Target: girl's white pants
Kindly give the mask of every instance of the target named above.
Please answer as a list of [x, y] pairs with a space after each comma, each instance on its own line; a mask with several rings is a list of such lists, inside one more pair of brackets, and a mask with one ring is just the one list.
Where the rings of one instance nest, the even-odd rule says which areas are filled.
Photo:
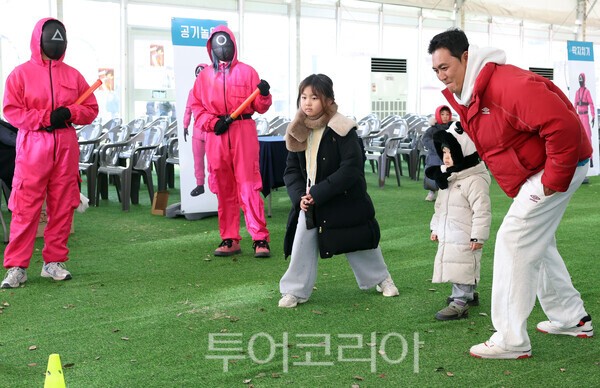
[[[311, 296], [317, 275], [318, 255], [318, 238], [317, 234], [318, 228], [306, 229], [305, 212], [301, 210], [293, 244], [289, 267], [279, 282], [281, 295], [290, 294], [300, 298], [307, 299]], [[390, 276], [381, 251], [380, 246], [374, 249], [352, 252], [345, 254], [354, 274], [360, 289], [372, 288]]]

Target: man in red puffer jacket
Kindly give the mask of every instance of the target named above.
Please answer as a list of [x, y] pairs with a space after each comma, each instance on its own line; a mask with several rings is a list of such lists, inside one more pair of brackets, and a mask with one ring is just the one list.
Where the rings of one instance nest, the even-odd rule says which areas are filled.
[[545, 333], [584, 337], [593, 337], [592, 322], [583, 305], [579, 292], [574, 288], [563, 260], [557, 249], [555, 234], [570, 199], [584, 179], [588, 170], [592, 147], [573, 106], [565, 95], [550, 81], [529, 71], [505, 64], [505, 53], [501, 50], [470, 45], [464, 32], [458, 29], [451, 29], [435, 36], [430, 42], [428, 50], [432, 57], [433, 70], [446, 87], [443, 93], [450, 104], [458, 113], [463, 127], [475, 144], [478, 152], [505, 193], [514, 200], [497, 233], [494, 260], [492, 294], [492, 322], [496, 331], [488, 341], [471, 347], [470, 352], [473, 357], [496, 359], [515, 359], [531, 357], [531, 344], [526, 330], [528, 317], [534, 307], [536, 295], [549, 320], [538, 323], [537, 329]]

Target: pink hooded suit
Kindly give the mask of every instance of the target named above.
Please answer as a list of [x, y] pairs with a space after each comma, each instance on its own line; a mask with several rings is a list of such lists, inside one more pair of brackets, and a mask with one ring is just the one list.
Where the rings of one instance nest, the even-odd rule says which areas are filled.
[[48, 132], [43, 128], [50, 127], [50, 112], [59, 107], [67, 107], [71, 113], [70, 124], [90, 124], [98, 114], [98, 105], [93, 94], [80, 105], [73, 104], [90, 86], [78, 71], [63, 62], [64, 55], [57, 60], [43, 60], [41, 46], [42, 27], [50, 18], [44, 18], [37, 23], [32, 34], [30, 46], [32, 54], [30, 60], [16, 67], [7, 78], [4, 97], [4, 115], [9, 122], [19, 129], [17, 137], [15, 171], [9, 207], [12, 211], [10, 241], [4, 252], [4, 267], [28, 267], [33, 252], [36, 233], [44, 200], [46, 200], [48, 223], [45, 229], [42, 256], [45, 263], [68, 261], [68, 251], [67, 244], [74, 211], [79, 204], [79, 149], [77, 136], [73, 126]]
[[[250, 117], [254, 112], [263, 113], [267, 111], [273, 101], [271, 95], [263, 96], [259, 94], [256, 98], [229, 127], [227, 131], [220, 136], [214, 135], [214, 127], [220, 116], [229, 115], [255, 90], [260, 81], [258, 73], [250, 66], [237, 60], [237, 47], [234, 34], [225, 26], [217, 26], [211, 35], [221, 31], [228, 34], [236, 47], [234, 57], [230, 63], [213, 63], [213, 67], [204, 69], [198, 76], [194, 84], [192, 108], [196, 122], [195, 128], [199, 127], [206, 132], [206, 152], [209, 169], [209, 187], [217, 196], [220, 235], [222, 239], [242, 240], [239, 232], [240, 222], [240, 205], [244, 213], [247, 228], [253, 240], [269, 240], [269, 233], [266, 226], [264, 203], [260, 195], [262, 183], [259, 167], [259, 146], [255, 121]], [[212, 59], [211, 39], [209, 37], [207, 49]]]
[[[206, 132], [202, 131], [199, 125], [194, 121], [192, 137], [192, 151], [194, 162], [194, 174], [196, 181], [196, 185], [204, 185], [205, 181], [205, 165], [204, 161], [205, 153]], [[192, 110], [191, 106], [193, 98], [193, 89], [191, 89], [189, 93], [183, 119], [183, 124], [184, 128], [188, 128], [191, 122]]]
[[596, 112], [590, 91], [585, 86], [585, 74], [581, 73], [579, 77], [583, 79], [583, 85], [576, 91], [574, 104], [582, 124], [588, 137], [591, 142], [592, 136], [590, 123], [590, 119], [594, 120]]

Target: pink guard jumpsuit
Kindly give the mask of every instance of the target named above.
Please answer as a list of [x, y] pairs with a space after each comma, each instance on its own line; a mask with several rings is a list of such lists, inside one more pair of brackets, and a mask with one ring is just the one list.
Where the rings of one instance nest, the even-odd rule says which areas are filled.
[[[266, 224], [263, 199], [259, 196], [262, 184], [259, 166], [259, 146], [255, 121], [250, 117], [254, 112], [265, 113], [272, 103], [272, 97], [259, 95], [242, 113], [241, 117], [233, 122], [225, 133], [219, 136], [214, 134], [214, 126], [220, 116], [229, 115], [255, 90], [260, 81], [258, 74], [252, 67], [237, 60], [237, 46], [234, 34], [225, 26], [217, 26], [212, 34], [222, 31], [229, 35], [235, 46], [235, 54], [230, 64], [214, 64], [200, 73], [194, 84], [192, 108], [197, 123], [206, 133], [206, 153], [208, 161], [210, 190], [216, 194], [218, 199], [218, 214], [221, 239], [241, 240], [239, 229], [240, 225], [240, 204], [244, 213], [247, 229], [253, 240], [270, 240]], [[210, 58], [212, 53], [209, 37], [207, 48]]]
[[42, 60], [41, 43], [42, 26], [52, 18], [44, 18], [37, 23], [32, 34], [30, 46], [32, 54], [30, 60], [16, 67], [7, 78], [4, 99], [4, 117], [19, 130], [17, 136], [15, 170], [9, 207], [12, 211], [10, 239], [4, 254], [4, 268], [18, 267], [28, 268], [32, 254], [42, 206], [45, 199], [48, 222], [44, 234], [44, 245], [42, 256], [45, 263], [68, 261], [68, 251], [67, 246], [74, 210], [79, 204], [79, 149], [77, 136], [74, 127], [58, 129], [48, 133], [44, 128], [50, 126], [50, 113], [61, 105], [71, 111], [71, 123], [84, 125], [92, 122], [98, 114], [98, 105], [93, 94], [80, 105], [73, 104], [90, 86], [78, 71], [63, 62], [64, 55], [56, 61]]
[[[594, 104], [591, 95], [590, 91], [584, 86], [582, 86], [576, 91], [575, 98], [575, 102], [574, 104], [582, 124], [588, 137], [591, 142], [592, 136], [590, 123], [590, 119], [594, 119], [596, 114]], [[579, 74], [583, 79], [585, 85], [585, 74]]]
[[[205, 155], [205, 150], [206, 132], [202, 131], [199, 125], [194, 121], [192, 137], [192, 151], [194, 162], [194, 174], [197, 186], [204, 185], [205, 181], [205, 165], [204, 161]], [[188, 128], [190, 124], [192, 115], [192, 110], [191, 105], [193, 97], [192, 93], [194, 89], [191, 89], [189, 93], [183, 119], [183, 124], [184, 128]]]

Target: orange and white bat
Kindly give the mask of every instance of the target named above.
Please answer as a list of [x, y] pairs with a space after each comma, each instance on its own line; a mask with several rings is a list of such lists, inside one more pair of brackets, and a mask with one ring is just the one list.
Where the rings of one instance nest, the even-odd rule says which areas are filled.
[[226, 122], [229, 124], [235, 120], [243, 111], [245, 109], [253, 102], [260, 92], [260, 88], [256, 88], [252, 94], [232, 113], [227, 117]]
[[97, 89], [102, 85], [102, 82], [99, 78], [95, 83], [91, 85], [89, 89], [84, 92], [74, 103], [78, 105], [82, 103]]

